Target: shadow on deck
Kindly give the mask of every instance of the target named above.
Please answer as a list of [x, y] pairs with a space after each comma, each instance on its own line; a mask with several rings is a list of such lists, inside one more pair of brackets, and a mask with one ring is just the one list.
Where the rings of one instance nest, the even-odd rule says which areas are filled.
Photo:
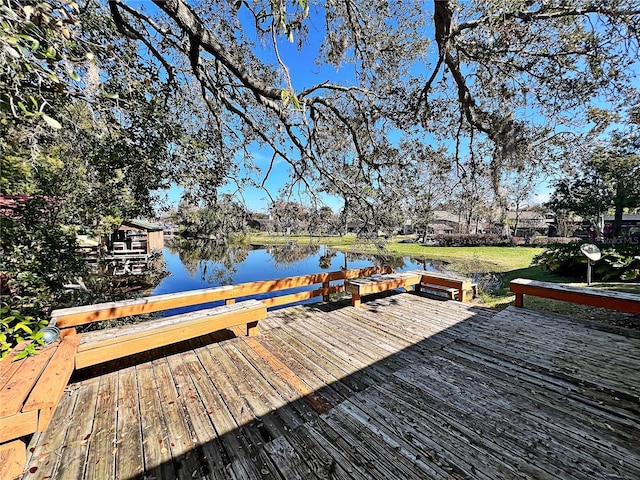
[[76, 379], [69, 386], [47, 431], [32, 438], [25, 478], [119, 478], [354, 479], [471, 478], [475, 479], [550, 478], [640, 478], [640, 339], [624, 330], [604, 328], [563, 317], [513, 307], [499, 313], [453, 301], [440, 301], [418, 293], [394, 293], [367, 298], [361, 310], [335, 303], [292, 307], [270, 312], [258, 337], [216, 338], [209, 336], [146, 355]]

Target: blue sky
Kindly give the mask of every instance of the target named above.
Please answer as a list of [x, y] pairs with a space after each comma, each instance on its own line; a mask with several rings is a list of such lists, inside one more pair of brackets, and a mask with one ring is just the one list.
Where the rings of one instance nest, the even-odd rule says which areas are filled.
[[[318, 12], [312, 12], [307, 23], [309, 30], [306, 42], [301, 51], [298, 50], [296, 41], [289, 43], [281, 34], [278, 45], [280, 56], [289, 69], [293, 86], [297, 92], [316, 84], [328, 81], [335, 83], [353, 83], [353, 67], [348, 65], [338, 70], [329, 65], [316, 65], [315, 61], [324, 38], [324, 25], [321, 11], [314, 6]], [[278, 158], [265, 184], [271, 196], [275, 199], [284, 185], [289, 179], [289, 167], [285, 161]], [[244, 202], [251, 211], [266, 212], [271, 200], [265, 191], [256, 188], [246, 187], [242, 192], [235, 195]], [[258, 56], [272, 64], [276, 63], [270, 39], [261, 40], [255, 33], [252, 39], [256, 45]], [[257, 148], [252, 152], [254, 162], [263, 172], [267, 170], [271, 161], [271, 151], [261, 151]], [[532, 201], [539, 204], [547, 200], [550, 192], [547, 183], [542, 181], [538, 189], [538, 194]], [[324, 202], [337, 212], [341, 207], [341, 201], [336, 197], [323, 196]], [[173, 203], [179, 202], [181, 189], [175, 185], [168, 193], [169, 200]], [[237, 193], [237, 185], [230, 184], [220, 189], [221, 192]], [[241, 20], [248, 26], [248, 12], [243, 8], [238, 12]], [[305, 197], [291, 199], [305, 203]], [[257, 183], [261, 183], [262, 178], [255, 178]], [[242, 165], [242, 159], [238, 159], [238, 163]]]
[[[329, 65], [319, 65], [315, 63], [324, 38], [324, 24], [318, 20], [322, 13], [317, 7], [310, 6], [312, 10], [307, 24], [309, 31], [305, 44], [300, 51], [297, 46], [297, 37], [292, 44], [282, 34], [278, 38], [278, 46], [280, 57], [289, 69], [293, 87], [298, 92], [313, 85], [327, 81], [343, 84], [354, 80], [352, 67], [345, 67], [338, 70]], [[277, 198], [281, 189], [289, 179], [289, 168], [285, 160], [277, 158], [265, 186], [273, 199]], [[251, 211], [266, 212], [271, 200], [264, 190], [246, 186], [237, 197], [244, 202]], [[277, 64], [270, 39], [261, 40], [257, 34], [250, 35], [251, 29], [244, 30], [256, 46], [256, 54], [264, 60], [272, 64]], [[271, 159], [271, 152], [267, 150], [262, 151], [256, 147], [252, 152], [254, 164], [264, 172], [268, 170]], [[173, 204], [178, 204], [183, 189], [175, 185], [167, 193], [169, 201]], [[342, 202], [336, 197], [323, 195], [322, 200], [336, 212], [341, 208]], [[251, 25], [252, 20], [245, 8], [240, 8], [239, 16], [244, 25]], [[237, 185], [230, 184], [219, 190], [226, 193], [237, 193]], [[258, 184], [262, 183], [262, 177], [253, 177]], [[303, 203], [305, 199], [301, 197], [291, 199]], [[238, 159], [238, 163], [242, 165], [242, 159]]]

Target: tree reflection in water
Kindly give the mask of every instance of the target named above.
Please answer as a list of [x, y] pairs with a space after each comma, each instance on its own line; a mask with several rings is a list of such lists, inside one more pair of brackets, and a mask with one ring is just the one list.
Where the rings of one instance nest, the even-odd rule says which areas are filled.
[[282, 245], [262, 247], [258, 249], [269, 257], [267, 261], [260, 260], [257, 264], [255, 256], [252, 263], [250, 253], [256, 249], [246, 245], [227, 244], [205, 239], [174, 239], [166, 246], [170, 254], [178, 257], [188, 275], [192, 278], [199, 276], [203, 288], [208, 285], [232, 285], [241, 277], [243, 281], [254, 281], [292, 275], [315, 273], [321, 270], [346, 270], [370, 265], [390, 267], [396, 271], [415, 269], [435, 270], [444, 272], [448, 271], [446, 263], [418, 258], [406, 258], [383, 254], [366, 254], [336, 251], [328, 247], [315, 244], [298, 244], [291, 242]]
[[193, 277], [200, 269], [203, 282], [213, 285], [228, 285], [233, 283], [233, 276], [237, 271], [237, 265], [245, 261], [252, 247], [244, 245], [232, 245], [225, 243], [221, 243], [207, 239], [190, 239], [178, 238], [173, 240], [166, 246], [171, 253], [178, 255], [186, 271]]

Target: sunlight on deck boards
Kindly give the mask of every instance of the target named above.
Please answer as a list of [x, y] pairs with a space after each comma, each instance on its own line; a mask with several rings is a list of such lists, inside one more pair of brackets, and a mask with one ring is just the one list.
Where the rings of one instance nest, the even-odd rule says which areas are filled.
[[111, 478], [312, 479], [316, 478], [365, 479], [471, 478], [476, 479], [640, 478], [640, 338], [622, 330], [608, 329], [554, 315], [510, 307], [501, 313], [452, 301], [439, 301], [419, 293], [394, 293], [367, 298], [360, 310], [341, 304], [322, 304], [292, 307], [270, 312], [257, 337], [239, 337], [212, 344], [193, 340], [184, 348], [167, 349], [165, 356], [142, 356], [139, 364], [70, 383], [48, 431], [33, 438], [24, 478]]

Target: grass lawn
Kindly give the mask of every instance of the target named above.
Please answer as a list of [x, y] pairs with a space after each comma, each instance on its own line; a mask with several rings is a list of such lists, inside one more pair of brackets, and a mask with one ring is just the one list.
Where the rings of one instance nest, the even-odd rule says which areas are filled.
[[[345, 252], [410, 257], [415, 259], [438, 260], [447, 262], [449, 269], [465, 275], [483, 274], [493, 278], [495, 288], [490, 291], [481, 291], [477, 302], [483, 306], [502, 309], [513, 303], [514, 296], [509, 292], [509, 282], [515, 278], [524, 278], [543, 281], [567, 283], [580, 286], [588, 286], [577, 282], [575, 278], [559, 276], [537, 266], [530, 266], [533, 257], [544, 250], [543, 248], [523, 247], [446, 247], [428, 246], [412, 243], [401, 243], [404, 237], [397, 237], [379, 246], [357, 239], [353, 235], [321, 237], [299, 236], [274, 236], [259, 234], [247, 237], [245, 242], [257, 245], [267, 245], [282, 244], [293, 241], [299, 244], [311, 243], [329, 246], [336, 250]], [[548, 311], [586, 320], [598, 321], [610, 324], [640, 329], [640, 320], [637, 315], [626, 314], [605, 309], [591, 307], [536, 297], [526, 297], [526, 308]], [[640, 294], [640, 284], [616, 283], [593, 283], [591, 288], [603, 288]]]
[[314, 237], [307, 236], [278, 236], [262, 234], [247, 235], [245, 242], [255, 245], [280, 245], [289, 242], [294, 242], [299, 244], [310, 243], [329, 246], [336, 250], [353, 253], [389, 255], [431, 260], [440, 260], [448, 262], [450, 269], [467, 275], [477, 273], [486, 273], [491, 272], [502, 273], [528, 267], [534, 255], [542, 252], [543, 248], [517, 247], [446, 247], [428, 246], [412, 243], [399, 243], [404, 237], [398, 237], [380, 247], [371, 243], [356, 239], [354, 235], [340, 236]]

